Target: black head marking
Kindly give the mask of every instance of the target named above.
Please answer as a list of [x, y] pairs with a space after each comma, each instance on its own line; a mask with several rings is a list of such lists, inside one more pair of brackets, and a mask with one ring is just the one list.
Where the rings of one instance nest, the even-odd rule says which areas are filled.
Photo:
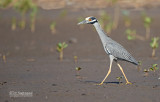
[[87, 24], [95, 24], [93, 23], [98, 22], [96, 18], [92, 16], [90, 17], [88, 17], [86, 18]]

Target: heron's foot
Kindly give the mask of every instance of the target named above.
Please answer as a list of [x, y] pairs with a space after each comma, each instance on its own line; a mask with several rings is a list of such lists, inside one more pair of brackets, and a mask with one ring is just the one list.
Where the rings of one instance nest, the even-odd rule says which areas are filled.
[[131, 85], [133, 83], [129, 82], [126, 82], [126, 85]]
[[102, 85], [104, 83], [100, 82], [102, 83], [96, 84], [97, 85]]

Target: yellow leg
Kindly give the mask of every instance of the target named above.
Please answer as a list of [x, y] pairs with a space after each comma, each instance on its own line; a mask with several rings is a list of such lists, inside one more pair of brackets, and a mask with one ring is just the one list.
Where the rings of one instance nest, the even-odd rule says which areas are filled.
[[121, 67], [119, 63], [117, 63], [118, 66], [122, 72], [122, 73], [124, 76], [126, 80], [126, 84], [131, 84], [133, 83], [129, 82], [124, 72], [122, 67]]
[[111, 72], [111, 70], [113, 59], [115, 57], [110, 56], [110, 67], [107, 74], [104, 79], [103, 79], [101, 83], [97, 84], [98, 85], [102, 85]]
[[110, 69], [109, 69], [107, 74], [104, 79], [103, 79], [101, 83], [97, 84], [98, 85], [102, 85], [111, 72], [111, 66]]

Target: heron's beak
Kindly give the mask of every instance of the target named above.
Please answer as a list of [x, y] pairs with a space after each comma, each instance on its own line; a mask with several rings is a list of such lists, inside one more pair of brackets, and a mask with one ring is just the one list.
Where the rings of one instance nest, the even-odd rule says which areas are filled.
[[84, 21], [78, 23], [78, 25], [82, 24], [86, 24], [87, 23], [85, 19]]

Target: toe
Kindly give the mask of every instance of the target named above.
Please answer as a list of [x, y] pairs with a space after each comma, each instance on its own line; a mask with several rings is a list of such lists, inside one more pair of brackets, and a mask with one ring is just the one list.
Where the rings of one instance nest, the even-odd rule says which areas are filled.
[[100, 84], [95, 84], [98, 85], [102, 85], [104, 83], [98, 83]]
[[131, 84], [130, 85], [133, 83], [129, 82], [126, 82], [126, 86], [127, 85]]

